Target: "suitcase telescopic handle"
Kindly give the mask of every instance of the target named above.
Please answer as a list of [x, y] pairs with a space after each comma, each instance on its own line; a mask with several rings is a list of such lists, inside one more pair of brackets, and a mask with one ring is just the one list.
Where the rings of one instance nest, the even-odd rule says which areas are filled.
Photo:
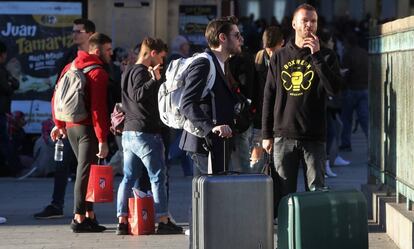
[[240, 172], [236, 171], [229, 171], [228, 168], [228, 162], [227, 158], [228, 148], [228, 138], [223, 138], [223, 172], [218, 173], [218, 175], [237, 175], [241, 174]]
[[240, 175], [241, 173], [237, 171], [222, 171], [224, 172], [220, 172], [216, 175]]

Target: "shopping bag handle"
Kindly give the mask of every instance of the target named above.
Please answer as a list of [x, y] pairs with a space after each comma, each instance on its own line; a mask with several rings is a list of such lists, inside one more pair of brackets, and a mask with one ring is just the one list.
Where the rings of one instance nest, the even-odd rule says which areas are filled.
[[272, 150], [269, 154], [266, 150], [265, 152], [265, 159], [266, 163], [270, 164], [274, 162], [273, 153], [273, 152]]
[[98, 157], [98, 161], [97, 164], [100, 165], [104, 165], [105, 163], [105, 158], [102, 158]]

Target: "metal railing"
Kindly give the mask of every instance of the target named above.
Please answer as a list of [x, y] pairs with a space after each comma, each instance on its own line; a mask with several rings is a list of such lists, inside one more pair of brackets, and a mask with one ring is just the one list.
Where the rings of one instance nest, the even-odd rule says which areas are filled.
[[411, 204], [414, 200], [414, 16], [413, 16], [384, 24], [371, 31], [369, 39], [369, 97], [370, 120], [369, 129], [369, 166], [371, 178], [375, 178], [377, 182], [395, 188], [399, 201], [401, 196], [406, 198], [407, 208], [411, 210]]

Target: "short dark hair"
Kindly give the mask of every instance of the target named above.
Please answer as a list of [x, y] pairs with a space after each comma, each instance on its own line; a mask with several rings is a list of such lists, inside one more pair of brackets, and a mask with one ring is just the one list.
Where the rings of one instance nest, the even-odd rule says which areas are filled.
[[87, 33], [95, 33], [96, 31], [95, 25], [91, 20], [84, 18], [78, 18], [80, 19], [75, 19], [73, 22], [73, 24], [78, 25], [84, 25], [84, 28]]
[[297, 12], [302, 9], [309, 11], [313, 11], [317, 12], [316, 8], [309, 4], [305, 3], [300, 5], [295, 9], [295, 10], [293, 14], [293, 18], [294, 18]]
[[154, 50], [158, 53], [163, 52], [163, 51], [168, 52], [168, 48], [165, 42], [159, 38], [145, 37], [142, 42], [141, 45], [139, 57], [144, 56], [151, 51]]
[[7, 47], [5, 43], [1, 41], [0, 42], [0, 54], [6, 53], [7, 51]]
[[220, 45], [219, 38], [219, 34], [222, 33], [229, 35], [232, 25], [237, 25], [238, 21], [238, 19], [234, 16], [226, 16], [228, 17], [223, 17], [215, 19], [209, 22], [206, 28], [205, 35], [205, 37], [210, 48], [211, 47], [215, 48]]
[[264, 47], [267, 48], [272, 48], [279, 44], [283, 41], [283, 34], [280, 27], [274, 26], [270, 26], [265, 29], [265, 30], [262, 37]]
[[112, 41], [110, 37], [104, 34], [100, 33], [94, 33], [94, 34], [90, 36], [88, 41], [89, 43], [89, 49], [94, 48], [101, 48], [103, 44], [112, 43]]

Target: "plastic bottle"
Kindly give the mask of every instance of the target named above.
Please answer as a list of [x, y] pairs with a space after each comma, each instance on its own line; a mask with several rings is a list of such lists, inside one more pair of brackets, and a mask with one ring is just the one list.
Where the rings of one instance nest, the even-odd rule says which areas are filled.
[[58, 138], [58, 139], [55, 145], [54, 160], [57, 161], [63, 161], [63, 154], [64, 144], [62, 140], [62, 138]]

